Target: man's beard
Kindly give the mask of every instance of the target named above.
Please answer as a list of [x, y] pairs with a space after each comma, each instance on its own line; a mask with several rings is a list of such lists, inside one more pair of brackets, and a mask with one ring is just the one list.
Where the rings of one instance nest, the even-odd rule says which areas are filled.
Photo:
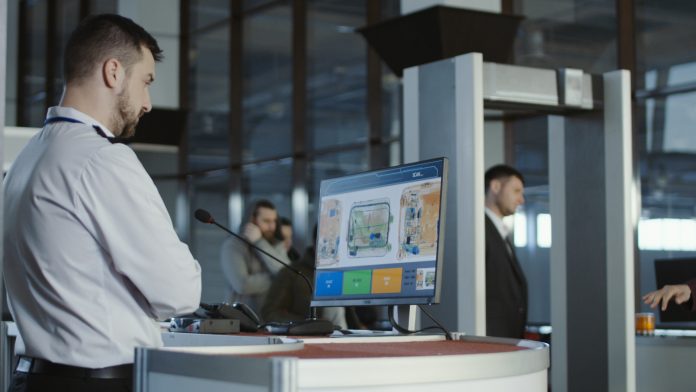
[[262, 237], [271, 244], [274, 245], [278, 241], [275, 235], [275, 232], [273, 231], [269, 232], [262, 232]]
[[129, 110], [129, 94], [125, 91], [118, 96], [116, 111], [113, 116], [112, 122], [114, 125], [114, 131], [120, 133], [114, 133], [120, 138], [131, 138], [135, 133], [135, 129], [138, 123], [141, 113], [134, 113]]
[[502, 201], [498, 201], [497, 203], [497, 207], [500, 212], [504, 218], [505, 217], [514, 214], [516, 210], [516, 208], [512, 210], [503, 202]]

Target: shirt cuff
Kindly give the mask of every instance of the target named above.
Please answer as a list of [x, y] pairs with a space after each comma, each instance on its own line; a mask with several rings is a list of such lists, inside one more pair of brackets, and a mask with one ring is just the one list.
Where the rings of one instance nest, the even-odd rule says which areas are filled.
[[693, 279], [688, 281], [684, 284], [688, 285], [691, 291], [691, 296], [689, 300], [690, 301], [685, 304], [690, 311], [696, 311], [696, 279]]

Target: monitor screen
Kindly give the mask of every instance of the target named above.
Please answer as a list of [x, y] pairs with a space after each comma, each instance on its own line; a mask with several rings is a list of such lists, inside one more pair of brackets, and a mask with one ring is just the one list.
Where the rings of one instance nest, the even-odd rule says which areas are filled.
[[[696, 278], [696, 258], [680, 258], [678, 259], [661, 259], [655, 260], [655, 270], [656, 284], [658, 289], [667, 284], [673, 285], [676, 284], [682, 284], [692, 279]], [[660, 309], [660, 322], [676, 323], [692, 322], [696, 321], [696, 312], [689, 311], [686, 307], [678, 305], [671, 300], [665, 312]]]
[[316, 253], [316, 269], [312, 306], [427, 304], [439, 302], [442, 270], [447, 163], [446, 158], [440, 158], [321, 181]]

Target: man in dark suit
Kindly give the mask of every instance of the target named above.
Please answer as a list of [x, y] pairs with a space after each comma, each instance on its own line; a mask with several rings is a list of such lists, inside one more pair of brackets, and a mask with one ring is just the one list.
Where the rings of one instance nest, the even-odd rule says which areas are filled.
[[521, 173], [512, 167], [504, 165], [497, 165], [490, 168], [485, 174], [485, 188], [486, 264], [486, 315], [487, 335], [492, 336], [516, 338], [522, 338], [525, 330], [527, 311], [527, 281], [515, 255], [514, 248], [508, 230], [503, 223], [502, 217], [514, 214], [517, 207], [524, 203], [524, 179]]

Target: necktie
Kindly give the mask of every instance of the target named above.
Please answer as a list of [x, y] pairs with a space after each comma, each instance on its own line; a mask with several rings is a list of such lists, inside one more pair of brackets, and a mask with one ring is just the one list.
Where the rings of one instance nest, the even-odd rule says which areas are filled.
[[513, 243], [510, 235], [508, 235], [504, 238], [506, 245], [507, 249], [510, 256], [514, 258], [515, 257], [514, 250], [514, 245]]

